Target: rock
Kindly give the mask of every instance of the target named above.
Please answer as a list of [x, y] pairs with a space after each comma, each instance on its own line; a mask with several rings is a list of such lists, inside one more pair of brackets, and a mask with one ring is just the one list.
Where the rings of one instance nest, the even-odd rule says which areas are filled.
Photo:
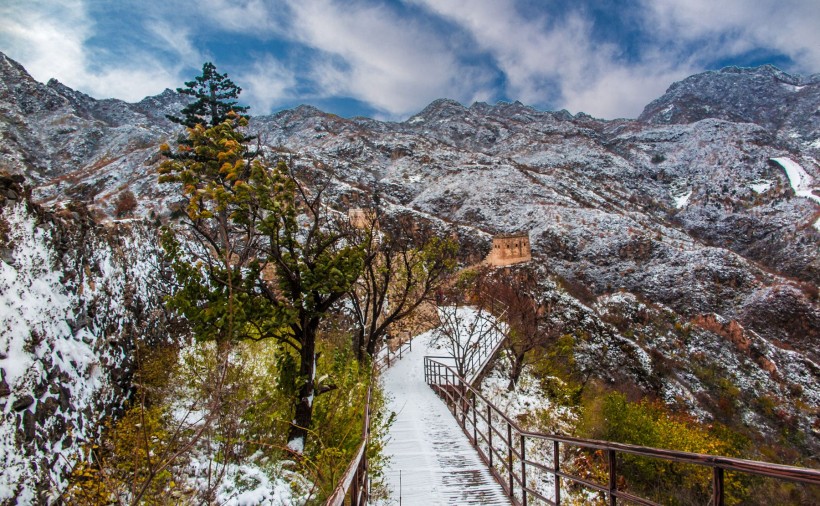
[[12, 404], [12, 409], [18, 412], [23, 410], [31, 406], [34, 402], [34, 398], [30, 395], [26, 395], [19, 398]]
[[34, 440], [36, 433], [36, 422], [35, 415], [29, 410], [25, 410], [23, 413], [22, 422], [23, 430], [23, 434], [26, 442], [30, 442]]
[[41, 425], [45, 425], [45, 422], [55, 414], [59, 406], [58, 398], [52, 397], [48, 397], [42, 402], [38, 403], [36, 411], [36, 419]]
[[44, 380], [35, 387], [33, 391], [34, 397], [39, 400], [48, 390], [49, 386], [48, 382]]
[[70, 407], [71, 393], [68, 387], [64, 386], [59, 386], [59, 403], [61, 408], [63, 412], [68, 412]]
[[0, 398], [6, 397], [10, 395], [11, 391], [11, 390], [5, 379], [1, 379], [3, 380], [0, 380]]

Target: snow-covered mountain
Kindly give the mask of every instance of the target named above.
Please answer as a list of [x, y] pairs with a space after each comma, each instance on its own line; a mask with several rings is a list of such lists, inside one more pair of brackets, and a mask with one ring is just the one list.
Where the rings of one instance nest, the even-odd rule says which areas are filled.
[[[582, 114], [540, 111], [519, 103], [465, 105], [440, 99], [404, 122], [382, 122], [365, 118], [346, 119], [305, 106], [251, 119], [251, 127], [270, 157], [285, 157], [301, 172], [329, 173], [334, 183], [327, 193], [340, 209], [367, 201], [377, 192], [388, 207], [458, 231], [465, 261], [479, 260], [489, 251], [491, 234], [529, 231], [536, 267], [559, 278], [574, 297], [562, 296], [568, 317], [598, 338], [590, 342], [622, 347], [622, 371], [601, 373], [617, 380], [630, 379], [673, 403], [676, 395], [700, 417], [715, 416], [716, 399], [701, 371], [705, 363], [739, 387], [737, 416], [764, 432], [777, 430], [778, 420], [758, 412], [752, 401], [765, 395], [804, 433], [808, 448], [818, 448], [820, 310], [817, 287], [820, 273], [820, 75], [803, 78], [768, 66], [752, 69], [731, 68], [695, 75], [671, 86], [635, 120], [601, 120]], [[85, 202], [104, 221], [112, 212], [117, 194], [129, 189], [138, 196], [140, 216], [167, 216], [176, 198], [174, 187], [157, 185], [158, 143], [177, 134], [165, 114], [178, 112], [185, 100], [170, 90], [132, 105], [118, 100], [96, 100], [52, 81], [44, 85], [33, 80], [20, 65], [0, 53], [0, 171], [25, 175], [36, 201], [50, 205], [73, 199]]]

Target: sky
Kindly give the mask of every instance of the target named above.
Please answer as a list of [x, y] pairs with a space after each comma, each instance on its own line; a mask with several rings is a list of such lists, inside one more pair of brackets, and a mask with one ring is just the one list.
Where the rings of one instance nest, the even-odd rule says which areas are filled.
[[131, 102], [178, 87], [200, 73], [203, 62], [210, 61], [244, 90], [240, 98], [258, 116], [305, 103], [345, 117], [360, 115], [379, 119], [404, 120], [438, 98], [450, 98], [467, 105], [477, 102], [520, 101], [537, 109], [582, 112], [601, 118], [636, 117], [650, 101], [662, 95], [672, 83], [693, 74], [732, 65], [753, 66], [770, 63], [786, 71], [806, 75], [820, 72], [820, 0], [807, 0], [195, 0], [1, 0], [0, 5], [0, 50], [23, 65], [35, 79], [44, 82], [52, 78], [98, 99], [117, 98]]

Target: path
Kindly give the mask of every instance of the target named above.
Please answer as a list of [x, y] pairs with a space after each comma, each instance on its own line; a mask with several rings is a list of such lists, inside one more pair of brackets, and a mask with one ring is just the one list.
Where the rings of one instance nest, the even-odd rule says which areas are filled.
[[484, 505], [510, 505], [509, 500], [495, 481], [444, 404], [424, 381], [424, 355], [441, 355], [441, 351], [430, 348], [429, 341], [432, 333], [428, 332], [413, 339], [413, 351], [384, 372], [383, 383], [389, 398], [387, 410], [396, 412], [397, 416], [389, 432], [385, 452], [392, 459], [385, 471], [386, 481], [391, 493], [390, 499], [383, 504], [408, 506], [459, 505], [479, 504]]

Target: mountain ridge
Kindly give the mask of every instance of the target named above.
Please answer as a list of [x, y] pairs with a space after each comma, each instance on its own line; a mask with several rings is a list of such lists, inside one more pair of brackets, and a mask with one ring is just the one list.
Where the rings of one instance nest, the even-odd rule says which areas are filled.
[[[590, 311], [576, 318], [578, 327], [613, 346], [641, 349], [624, 357], [630, 379], [667, 402], [676, 403], [671, 391], [688, 392], [684, 406], [700, 416], [715, 416], [712, 401], [694, 395], [709, 388], [694, 357], [697, 352], [740, 386], [745, 405], [736, 416], [772, 435], [779, 423], [753, 411], [752, 399], [770, 394], [808, 436], [807, 448], [820, 448], [818, 413], [798, 406], [820, 404], [818, 341], [820, 330], [817, 285], [820, 281], [820, 205], [798, 193], [789, 173], [777, 159], [789, 159], [807, 175], [800, 192], [818, 194], [820, 167], [820, 79], [790, 76], [770, 67], [701, 73], [674, 84], [636, 119], [603, 120], [564, 111], [540, 111], [518, 102], [464, 105], [449, 99], [437, 100], [403, 122], [385, 122], [367, 118], [343, 118], [306, 105], [250, 119], [250, 129], [259, 139], [261, 152], [271, 163], [283, 158], [304, 181], [328, 180], [328, 203], [337, 210], [370, 205], [377, 194], [388, 213], [407, 213], [459, 238], [465, 265], [481, 260], [489, 250], [491, 235], [529, 230], [533, 252], [532, 267], [577, 289], [573, 295]], [[2, 55], [0, 94], [0, 170], [27, 175], [37, 201], [58, 207], [71, 200], [83, 200], [103, 221], [112, 219], [117, 196], [129, 190], [138, 197], [136, 216], [169, 219], [179, 199], [176, 187], [157, 184], [158, 145], [181, 131], [164, 117], [181, 109], [181, 97], [170, 89], [134, 104], [95, 100], [56, 83], [37, 84], [22, 67]], [[641, 326], [646, 337], [633, 339], [608, 323], [607, 300], [629, 293], [651, 305], [665, 324]], [[647, 368], [637, 357], [654, 352], [675, 358]], [[644, 376], [663, 369], [667, 371], [658, 388]], [[691, 335], [674, 329], [673, 323], [697, 329]]]

